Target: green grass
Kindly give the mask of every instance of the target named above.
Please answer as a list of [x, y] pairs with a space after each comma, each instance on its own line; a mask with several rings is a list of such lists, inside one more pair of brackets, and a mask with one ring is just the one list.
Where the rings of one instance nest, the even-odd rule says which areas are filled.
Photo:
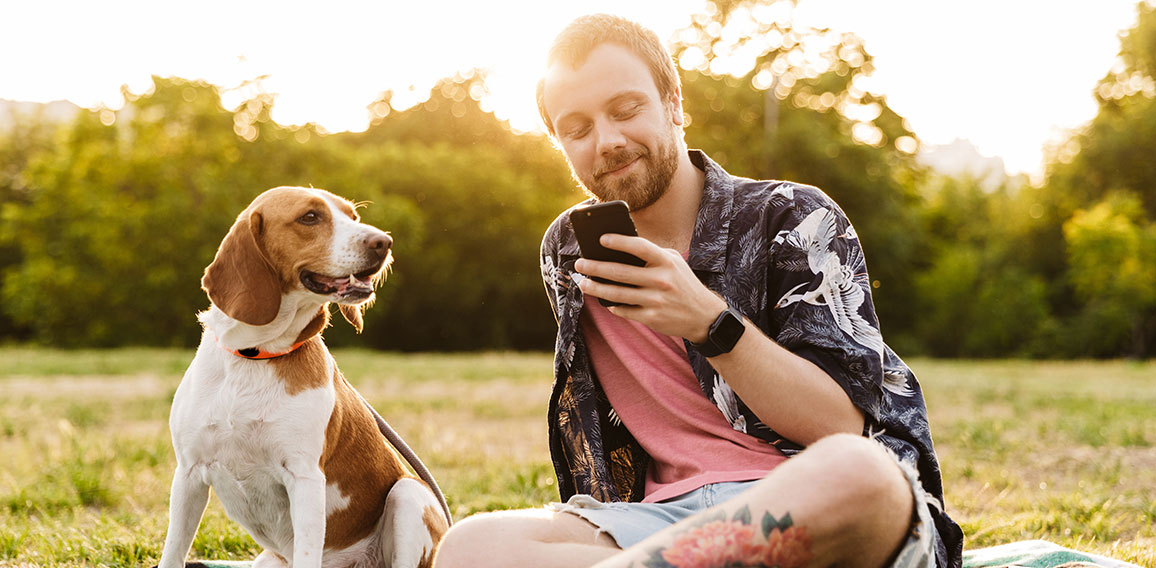
[[[929, 404], [934, 438], [944, 471], [948, 511], [964, 528], [969, 549], [1036, 537], [1148, 566], [1156, 566], [1156, 364], [1127, 362], [975, 362], [913, 360]], [[167, 430], [168, 407], [192, 350], [146, 350], [65, 351], [0, 347], [0, 516], [0, 566], [31, 564], [50, 566], [150, 566], [159, 556], [167, 519], [167, 496], [173, 461]], [[545, 408], [550, 387], [550, 354], [389, 354], [342, 349], [335, 354], [345, 374], [404, 437], [437, 476], [457, 519], [479, 511], [537, 506], [558, 497], [546, 446]], [[248, 560], [259, 551], [244, 531], [225, 517], [222, 506], [213, 498], [193, 547], [195, 557]]]

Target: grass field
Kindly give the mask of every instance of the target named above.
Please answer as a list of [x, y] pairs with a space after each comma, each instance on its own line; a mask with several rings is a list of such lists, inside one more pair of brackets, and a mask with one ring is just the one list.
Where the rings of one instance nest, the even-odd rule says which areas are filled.
[[[949, 514], [963, 526], [969, 549], [1036, 537], [1148, 566], [1156, 566], [1156, 363], [1110, 362], [972, 362], [917, 360], [910, 362], [923, 384], [929, 406], [934, 438], [944, 472]], [[170, 400], [193, 352], [180, 350], [63, 351], [0, 347], [0, 514], [0, 565], [87, 566], [150, 566], [159, 556], [167, 521], [168, 486], [174, 462], [166, 426]], [[558, 497], [546, 447], [545, 410], [552, 368], [549, 354], [404, 355], [345, 350], [335, 353], [345, 374], [415, 449], [438, 478], [457, 519], [478, 511], [539, 505]], [[242, 529], [227, 520], [219, 503], [213, 498], [193, 547], [199, 558], [249, 559], [259, 551]]]

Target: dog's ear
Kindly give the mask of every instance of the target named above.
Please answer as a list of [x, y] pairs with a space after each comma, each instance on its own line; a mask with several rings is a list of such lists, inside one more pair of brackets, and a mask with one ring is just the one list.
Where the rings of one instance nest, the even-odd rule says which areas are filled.
[[259, 211], [245, 212], [240, 215], [222, 242], [213, 261], [206, 269], [201, 283], [211, 302], [229, 316], [249, 325], [266, 325], [275, 319], [280, 309], [281, 289], [278, 277], [258, 244], [258, 239], [262, 238], [263, 220]]
[[347, 321], [353, 326], [357, 333], [361, 333], [363, 329], [363, 312], [362, 308], [365, 304], [359, 305], [339, 305], [339, 309]]

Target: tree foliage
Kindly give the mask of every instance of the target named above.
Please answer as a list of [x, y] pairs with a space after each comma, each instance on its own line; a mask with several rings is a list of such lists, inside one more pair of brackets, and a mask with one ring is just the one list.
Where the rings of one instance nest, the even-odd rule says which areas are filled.
[[1029, 268], [1026, 258], [1031, 255], [1022, 245], [1032, 229], [1031, 203], [1021, 189], [1004, 185], [992, 191], [984, 190], [979, 179], [931, 177], [925, 187], [926, 203], [923, 214], [927, 229], [930, 264], [918, 273], [911, 291], [914, 298], [913, 311], [919, 314], [911, 327], [923, 350], [940, 356], [973, 357], [1043, 355], [1048, 351], [1038, 340], [1051, 323], [1047, 281]]
[[[563, 164], [545, 165], [555, 152], [541, 136], [515, 136], [471, 99], [467, 116], [454, 116], [453, 79], [436, 88], [425, 104], [384, 117], [365, 133], [323, 136], [316, 127], [282, 128], [269, 118], [273, 97], [259, 93], [232, 112], [222, 108], [217, 89], [203, 83], [157, 78], [149, 94], [130, 95], [123, 110], [86, 112], [60, 131], [51, 145], [28, 146], [18, 175], [8, 175], [0, 240], [12, 261], [3, 267], [3, 312], [38, 341], [60, 345], [191, 344], [200, 332], [192, 315], [208, 303], [199, 287], [200, 275], [237, 213], [262, 190], [280, 185], [322, 186], [356, 201], [369, 201], [364, 218], [395, 235], [397, 264], [376, 308], [368, 311], [365, 345], [397, 349], [545, 348], [551, 344], [552, 330], [535, 261], [541, 232], [560, 209], [577, 198]], [[440, 140], [414, 124], [443, 124]], [[351, 334], [339, 326], [329, 337], [340, 343]], [[542, 308], [542, 318], [526, 317], [531, 305]]]
[[887, 101], [856, 86], [872, 70], [872, 60], [861, 39], [853, 34], [795, 27], [789, 1], [731, 0], [709, 4], [705, 12], [695, 17], [692, 26], [680, 34], [673, 51], [683, 70], [684, 111], [690, 116], [687, 144], [703, 148], [733, 174], [762, 179], [786, 179], [819, 187], [835, 199], [855, 225], [866, 250], [874, 288], [876, 308], [883, 323], [900, 328], [897, 336], [913, 322], [906, 297], [922, 255], [923, 227], [919, 217], [920, 199], [913, 181], [924, 175], [913, 157], [919, 142], [901, 118], [887, 106]]
[[1102, 356], [1125, 352], [1139, 355], [1144, 352], [1156, 310], [1156, 223], [1146, 220], [1140, 199], [1133, 192], [1110, 195], [1090, 208], [1078, 211], [1064, 224], [1063, 229], [1068, 248], [1070, 280], [1084, 308], [1079, 317], [1099, 331], [1084, 345], [1088, 356]]
[[1079, 132], [1054, 150], [1054, 160], [1049, 170], [1049, 186], [1058, 189], [1064, 211], [1068, 213], [1120, 190], [1132, 192], [1140, 197], [1149, 218], [1156, 217], [1156, 162], [1152, 156], [1152, 143], [1156, 138], [1156, 6], [1141, 1], [1137, 7], [1138, 19], [1135, 26], [1122, 35], [1120, 52], [1116, 62], [1094, 90], [1099, 108], [1097, 116]]
[[1156, 308], [1151, 299], [1153, 258], [1150, 251], [1156, 244], [1156, 234], [1150, 229], [1156, 217], [1156, 161], [1152, 156], [1152, 141], [1156, 139], [1156, 6], [1139, 1], [1136, 25], [1121, 35], [1121, 49], [1114, 65], [1094, 89], [1099, 108], [1096, 118], [1056, 149], [1041, 202], [1046, 203], [1055, 223], [1052, 234], [1061, 238], [1067, 249], [1062, 261], [1052, 256], [1050, 275], [1066, 285], [1058, 296], [1073, 307], [1066, 311], [1071, 323], [1066, 328], [1068, 351], [1083, 355], [1129, 354], [1138, 358], [1156, 353]]
[[[240, 87], [243, 103], [226, 110], [217, 87], [177, 78], [156, 78], [149, 93], [127, 93], [124, 109], [85, 111], [63, 126], [35, 117], [20, 117], [0, 135], [0, 339], [77, 346], [192, 345], [200, 332], [192, 314], [208, 306], [198, 279], [236, 215], [257, 193], [280, 184], [322, 187], [367, 205], [362, 217], [395, 237], [395, 264], [356, 344], [403, 350], [549, 349], [554, 332], [538, 272], [537, 251], [542, 231], [559, 212], [581, 198], [559, 154], [542, 134], [514, 132], [485, 108], [485, 75], [467, 71], [437, 83], [423, 102], [399, 109], [388, 91], [367, 107], [375, 119], [365, 132], [329, 134], [314, 125], [284, 127], [270, 120], [275, 97], [261, 89], [260, 77]], [[1156, 136], [1156, 9], [1140, 2], [1137, 25], [1122, 35], [1119, 60], [1095, 87], [1100, 113], [1054, 152], [1042, 186], [1013, 181], [992, 189], [971, 178], [939, 176], [917, 164], [918, 137], [882, 97], [860, 88], [873, 66], [869, 48], [855, 35], [797, 27], [791, 0], [715, 0], [674, 38], [673, 52], [682, 70], [686, 139], [738, 176], [786, 179], [814, 185], [836, 198], [854, 224], [867, 252], [877, 307], [888, 342], [906, 354], [960, 357], [1018, 356], [1065, 357], [1151, 356], [1156, 350], [1156, 163], [1149, 155]], [[326, 334], [331, 344], [350, 344], [354, 333], [340, 322]]]

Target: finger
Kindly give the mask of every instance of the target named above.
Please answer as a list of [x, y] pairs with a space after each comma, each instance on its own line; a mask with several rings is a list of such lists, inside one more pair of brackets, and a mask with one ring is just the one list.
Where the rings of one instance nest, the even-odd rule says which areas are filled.
[[587, 276], [594, 276], [638, 286], [645, 284], [645, 268], [615, 262], [599, 261], [588, 259], [580, 259], [575, 263], [575, 268], [578, 272]]
[[637, 316], [641, 309], [639, 306], [633, 305], [624, 305], [608, 306], [607, 308], [613, 315], [627, 319], [636, 320]]
[[624, 304], [634, 304], [639, 302], [642, 295], [639, 289], [610, 283], [598, 282], [592, 279], [588, 278], [582, 281], [579, 287], [583, 294], [593, 297]]
[[600, 242], [605, 247], [632, 254], [649, 264], [653, 262], [660, 262], [664, 257], [664, 250], [645, 238], [614, 233], [607, 233], [602, 235]]

